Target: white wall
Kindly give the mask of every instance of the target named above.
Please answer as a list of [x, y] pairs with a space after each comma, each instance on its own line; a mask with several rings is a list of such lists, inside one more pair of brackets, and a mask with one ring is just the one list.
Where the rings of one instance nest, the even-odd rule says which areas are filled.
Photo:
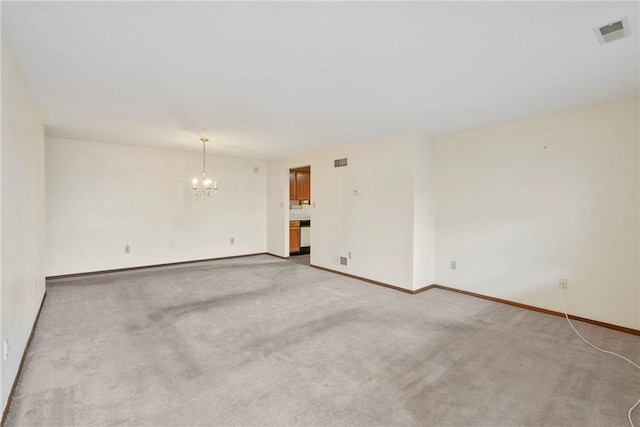
[[43, 260], [44, 230], [44, 126], [38, 107], [25, 79], [20, 66], [3, 34], [2, 39], [2, 98], [0, 198], [1, 202], [0, 253], [0, 300], [1, 304], [0, 325], [0, 340], [9, 344], [8, 360], [1, 360], [1, 402], [4, 409], [45, 290]]
[[434, 267], [435, 257], [435, 218], [436, 212], [435, 205], [436, 201], [435, 174], [435, 139], [431, 136], [422, 136], [417, 140], [414, 158], [414, 187], [413, 246], [413, 286], [414, 290], [433, 284], [435, 279], [435, 271]]
[[[574, 110], [436, 137], [436, 249], [436, 283], [561, 312], [557, 280], [561, 277], [568, 279], [569, 288], [565, 295], [569, 312], [575, 315], [638, 329], [640, 325], [639, 258], [639, 166], [638, 99], [630, 101]], [[450, 270], [450, 260], [457, 260], [457, 270]]]
[[[288, 206], [288, 169], [311, 164], [311, 199], [312, 205], [311, 264], [413, 290], [416, 283], [423, 287], [432, 267], [419, 269], [420, 280], [414, 281], [414, 196], [416, 168], [425, 166], [432, 152], [428, 147], [430, 142], [413, 133], [406, 133], [318, 151], [305, 156], [269, 162], [268, 207], [268, 251], [279, 256], [288, 256], [288, 225], [289, 213], [280, 206]], [[425, 179], [419, 182], [424, 191], [431, 191], [429, 173], [419, 172]], [[428, 262], [429, 243], [420, 242], [420, 248], [425, 248], [420, 257]], [[347, 157], [348, 167], [334, 168], [334, 160]], [[352, 256], [347, 267], [339, 263], [339, 256], [347, 256], [350, 251]], [[417, 212], [427, 212], [428, 208], [421, 205]], [[352, 194], [354, 188], [361, 191], [360, 197]], [[428, 219], [418, 224], [427, 224], [432, 220]], [[427, 237], [428, 230], [419, 236]], [[431, 199], [424, 197], [425, 204]], [[427, 148], [418, 148], [421, 143]]]
[[[50, 276], [266, 252], [266, 165], [264, 161], [207, 155], [207, 173], [219, 181], [219, 192], [213, 197], [199, 197], [192, 194], [191, 179], [201, 174], [202, 156], [198, 154], [103, 143], [46, 138], [47, 218], [46, 275]], [[130, 254], [125, 253], [125, 245], [130, 246]], [[259, 167], [259, 172], [254, 174], [254, 167]], [[229, 243], [232, 236], [235, 240], [234, 244]]]
[[[288, 191], [289, 173], [289, 162], [286, 160], [279, 160], [268, 162], [267, 185], [267, 252], [271, 254], [284, 257], [288, 256], [288, 243], [289, 197]], [[312, 172], [311, 183], [312, 199], [313, 197], [314, 177]]]

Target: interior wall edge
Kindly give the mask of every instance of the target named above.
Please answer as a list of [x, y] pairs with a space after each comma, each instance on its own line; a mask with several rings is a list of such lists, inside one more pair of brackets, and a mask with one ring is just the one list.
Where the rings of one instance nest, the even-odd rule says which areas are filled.
[[5, 427], [6, 418], [10, 409], [17, 386], [20, 380], [27, 354], [29, 349], [36, 329], [39, 321], [41, 312], [47, 295], [46, 290], [42, 295], [42, 297], [37, 314], [32, 326], [30, 334], [24, 349], [22, 353], [21, 360], [8, 397], [7, 402], [4, 408], [1, 421], [0, 426]]
[[3, 411], [6, 407], [32, 329], [45, 291], [43, 246], [45, 239], [45, 128], [41, 112], [20, 63], [14, 54], [4, 32], [2, 32], [1, 67], [2, 89], [0, 167], [0, 222], [0, 311], [2, 315], [0, 327], [0, 344], [6, 352], [0, 363], [0, 398]]

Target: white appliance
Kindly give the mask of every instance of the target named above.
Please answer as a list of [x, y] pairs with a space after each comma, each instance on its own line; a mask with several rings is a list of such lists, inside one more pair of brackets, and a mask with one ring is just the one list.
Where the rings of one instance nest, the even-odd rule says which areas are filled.
[[300, 220], [300, 253], [302, 254], [306, 253], [310, 253], [310, 220]]

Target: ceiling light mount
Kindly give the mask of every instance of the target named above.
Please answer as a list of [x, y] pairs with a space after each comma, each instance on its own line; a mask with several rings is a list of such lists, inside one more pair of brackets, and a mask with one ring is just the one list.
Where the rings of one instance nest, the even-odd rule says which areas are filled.
[[206, 143], [209, 139], [203, 137], [199, 139], [202, 141], [203, 149], [203, 166], [202, 179], [200, 183], [197, 178], [193, 177], [192, 184], [192, 188], [195, 195], [200, 196], [209, 196], [214, 195], [217, 191], [217, 181], [207, 177], [206, 172]]

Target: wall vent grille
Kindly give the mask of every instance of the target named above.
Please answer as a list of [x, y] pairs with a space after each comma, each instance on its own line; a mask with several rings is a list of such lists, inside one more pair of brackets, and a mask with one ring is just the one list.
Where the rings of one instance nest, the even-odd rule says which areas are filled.
[[342, 158], [344, 159], [338, 159], [334, 160], [334, 167], [343, 167], [348, 165], [348, 159], [346, 158]]
[[626, 17], [618, 21], [613, 22], [601, 27], [595, 28], [594, 29], [596, 36], [601, 44], [605, 44], [628, 36], [630, 35], [629, 26]]

